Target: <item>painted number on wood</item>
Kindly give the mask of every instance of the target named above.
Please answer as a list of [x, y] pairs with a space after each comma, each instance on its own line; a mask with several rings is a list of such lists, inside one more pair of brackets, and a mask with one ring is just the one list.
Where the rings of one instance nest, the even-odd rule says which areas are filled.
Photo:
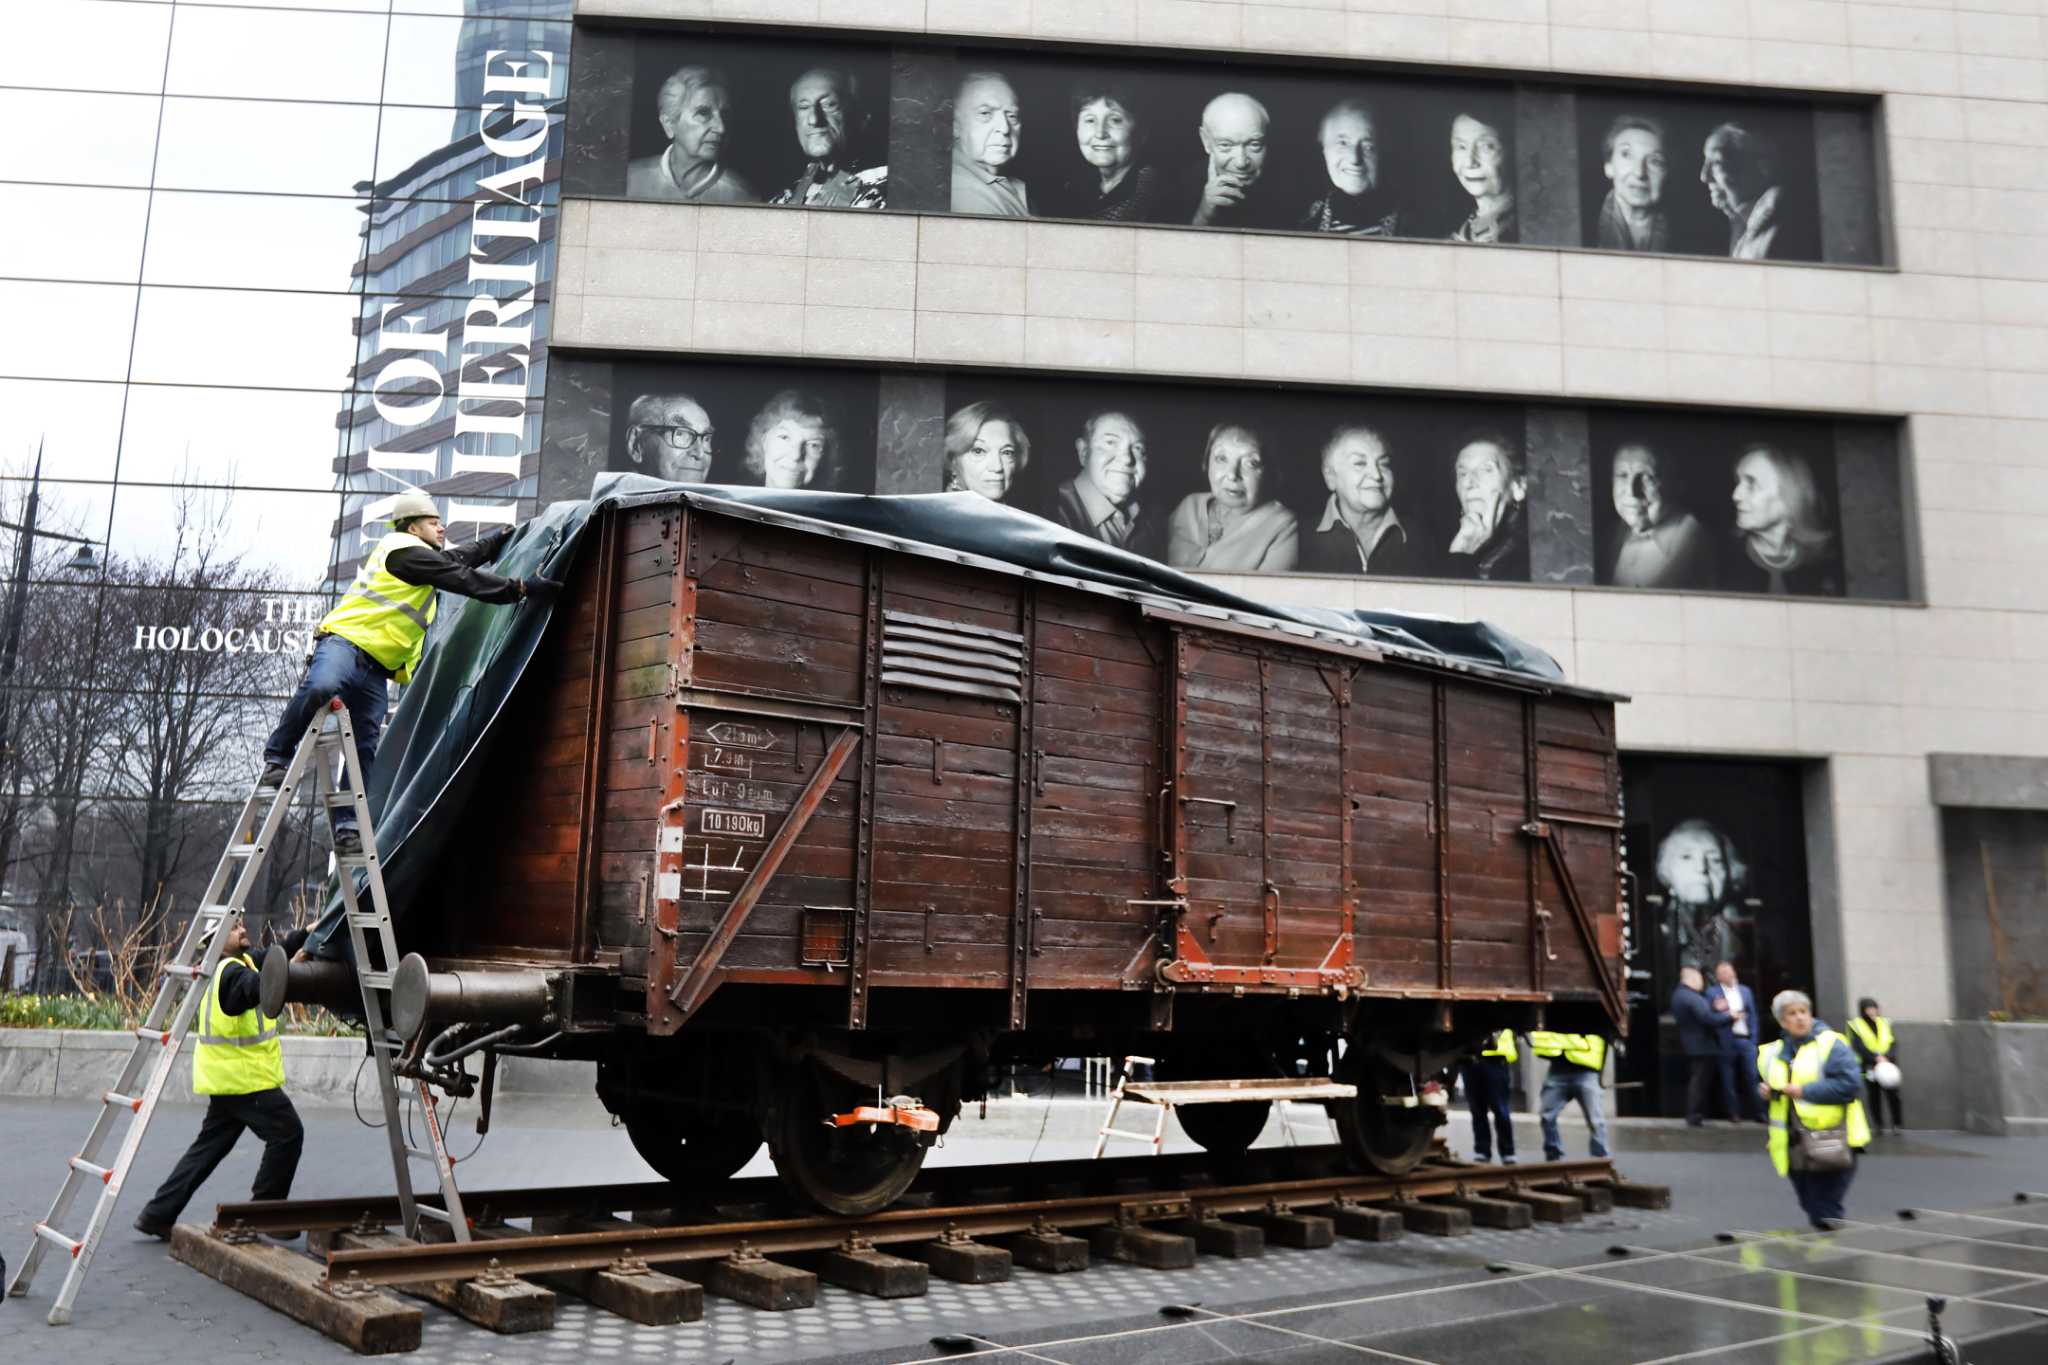
[[744, 839], [757, 839], [765, 837], [765, 816], [759, 813], [705, 808], [701, 813], [701, 832], [705, 835], [727, 835]]
[[773, 734], [763, 727], [747, 723], [734, 721], [721, 721], [707, 727], [705, 733], [716, 744], [725, 748], [755, 750], [768, 750], [776, 747], [776, 740]]

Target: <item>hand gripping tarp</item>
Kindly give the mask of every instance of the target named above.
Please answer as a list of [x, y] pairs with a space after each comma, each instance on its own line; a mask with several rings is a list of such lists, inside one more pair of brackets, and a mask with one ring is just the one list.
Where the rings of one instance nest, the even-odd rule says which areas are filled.
[[[587, 501], [554, 503], [518, 528], [491, 567], [505, 576], [567, 577], [592, 514], [609, 501], [676, 498], [710, 509], [753, 510], [782, 522], [797, 519], [965, 554], [1123, 591], [1280, 621], [1555, 684], [1564, 676], [1550, 655], [1484, 622], [1368, 610], [1341, 610], [1260, 603], [974, 494], [874, 496], [732, 486], [677, 485], [637, 474], [600, 474]], [[428, 649], [385, 734], [370, 777], [368, 799], [392, 913], [400, 920], [437, 862], [499, 738], [498, 723], [539, 647], [554, 605], [541, 601], [500, 608], [445, 594]], [[309, 952], [339, 957], [346, 949], [338, 894], [308, 941]]]

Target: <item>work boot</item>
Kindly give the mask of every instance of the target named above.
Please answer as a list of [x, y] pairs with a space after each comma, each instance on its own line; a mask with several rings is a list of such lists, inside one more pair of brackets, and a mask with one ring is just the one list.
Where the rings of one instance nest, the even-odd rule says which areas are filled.
[[165, 1240], [169, 1238], [171, 1231], [170, 1224], [156, 1223], [149, 1221], [146, 1214], [137, 1217], [133, 1225], [137, 1232], [149, 1237]]
[[359, 832], [353, 829], [345, 829], [334, 832], [334, 849], [337, 856], [345, 858], [362, 856], [363, 847]]
[[273, 794], [280, 790], [287, 772], [286, 765], [266, 763], [257, 784], [257, 791], [262, 794]]

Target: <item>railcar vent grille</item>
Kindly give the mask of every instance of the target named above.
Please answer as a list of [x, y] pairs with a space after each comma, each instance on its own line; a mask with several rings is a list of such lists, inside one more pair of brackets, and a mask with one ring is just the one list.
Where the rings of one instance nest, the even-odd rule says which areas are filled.
[[1021, 704], [1024, 660], [1024, 639], [1018, 634], [903, 612], [884, 612], [881, 682], [910, 687]]

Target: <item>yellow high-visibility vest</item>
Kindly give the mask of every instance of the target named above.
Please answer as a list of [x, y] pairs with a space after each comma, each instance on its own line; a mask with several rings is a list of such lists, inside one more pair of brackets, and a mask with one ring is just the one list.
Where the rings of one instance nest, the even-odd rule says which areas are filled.
[[1547, 1030], [1535, 1030], [1528, 1034], [1531, 1050], [1536, 1056], [1548, 1058], [1561, 1057], [1565, 1060], [1595, 1071], [1601, 1070], [1604, 1062], [1606, 1047], [1605, 1040], [1597, 1035], [1559, 1033]]
[[1492, 1044], [1481, 1053], [1482, 1057], [1499, 1059], [1511, 1065], [1518, 1060], [1518, 1050], [1513, 1031], [1504, 1029], [1497, 1036]]
[[1891, 1025], [1883, 1016], [1879, 1016], [1873, 1028], [1868, 1020], [1860, 1014], [1851, 1019], [1849, 1025], [1872, 1055], [1887, 1055], [1892, 1051], [1895, 1039]]
[[[1758, 1076], [1775, 1091], [1768, 1113], [1767, 1150], [1780, 1177], [1789, 1173], [1790, 1136], [1787, 1121], [1787, 1097], [1783, 1092], [1789, 1085], [1810, 1085], [1823, 1079], [1826, 1061], [1835, 1044], [1845, 1041], [1831, 1030], [1819, 1030], [1800, 1047], [1788, 1064], [1783, 1057], [1784, 1039], [1774, 1040], [1758, 1051]], [[1799, 1123], [1812, 1131], [1845, 1128], [1849, 1146], [1858, 1149], [1868, 1146], [1872, 1135], [1860, 1095], [1847, 1104], [1817, 1104], [1801, 1099], [1794, 1102]]]
[[197, 1016], [193, 1062], [193, 1090], [200, 1095], [239, 1095], [283, 1087], [284, 1075], [277, 1019], [262, 1016], [260, 1006], [236, 1015], [223, 1014], [219, 1006], [220, 983], [228, 965], [237, 962], [252, 972], [258, 969], [247, 954], [222, 961], [209, 982]]
[[347, 593], [321, 621], [318, 630], [349, 640], [391, 672], [398, 683], [407, 683], [424, 652], [425, 636], [436, 615], [438, 595], [434, 586], [406, 583], [384, 568], [390, 553], [401, 548], [432, 548], [424, 540], [408, 533], [395, 531], [383, 536], [365, 559]]

